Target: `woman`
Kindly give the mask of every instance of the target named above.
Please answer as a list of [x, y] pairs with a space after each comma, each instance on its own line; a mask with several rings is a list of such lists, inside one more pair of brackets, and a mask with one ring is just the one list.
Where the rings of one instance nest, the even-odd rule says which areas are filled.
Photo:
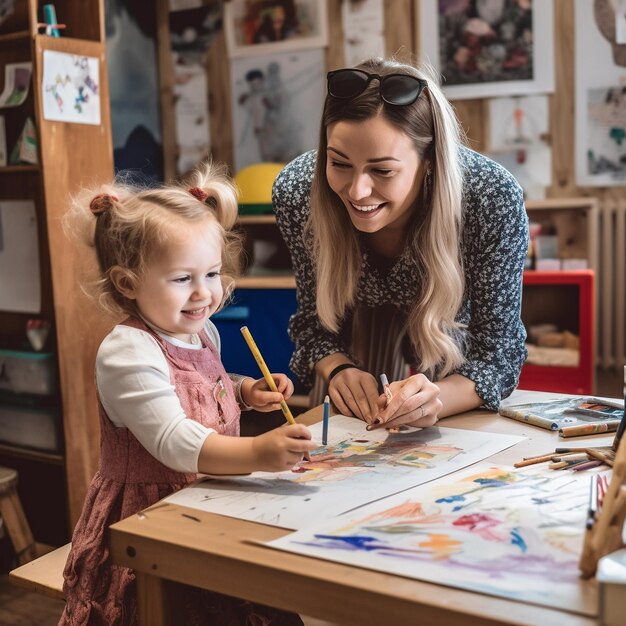
[[[291, 252], [298, 290], [298, 309], [290, 322], [290, 334], [296, 346], [290, 367], [304, 380], [310, 382], [314, 371], [328, 383], [330, 397], [340, 412], [388, 427], [407, 423], [427, 427], [443, 417], [482, 406], [493, 410], [515, 388], [525, 356], [525, 331], [520, 319], [523, 262], [528, 250], [528, 226], [521, 189], [512, 176], [496, 163], [461, 145], [459, 124], [432, 74], [394, 61], [371, 59], [354, 68], [330, 72], [318, 148], [293, 160], [275, 180], [273, 202], [279, 228]], [[349, 335], [350, 322], [356, 306], [375, 307], [392, 303], [404, 316], [410, 363], [419, 373], [391, 384], [393, 398], [386, 407], [373, 374], [360, 369], [352, 356]]]

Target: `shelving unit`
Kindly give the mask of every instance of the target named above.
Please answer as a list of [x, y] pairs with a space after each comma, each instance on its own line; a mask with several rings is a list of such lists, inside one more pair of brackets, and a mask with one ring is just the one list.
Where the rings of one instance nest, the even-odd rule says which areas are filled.
[[[18, 107], [0, 109], [0, 115], [5, 115], [8, 152], [15, 143], [27, 116], [36, 124], [39, 165], [12, 165], [0, 168], [0, 200], [31, 200], [35, 203], [38, 229], [41, 284], [41, 310], [39, 314], [0, 312], [0, 347], [25, 349], [25, 322], [31, 318], [45, 318], [53, 324], [46, 349], [54, 352], [58, 373], [53, 396], [47, 400], [57, 411], [62, 443], [61, 451], [47, 451], [0, 443], [0, 464], [18, 469], [20, 495], [36, 540], [55, 545], [66, 542], [80, 513], [88, 484], [96, 470], [99, 454], [99, 430], [93, 371], [95, 353], [109, 323], [83, 295], [80, 285], [85, 261], [63, 233], [61, 220], [68, 207], [69, 196], [87, 184], [95, 185], [113, 177], [113, 166], [104, 25], [104, 0], [61, 0], [55, 3], [58, 19], [67, 26], [59, 39], [38, 34], [37, 23], [41, 21], [43, 2], [36, 0], [16, 0], [16, 13], [25, 18], [12, 32], [0, 32], [0, 65], [29, 60], [32, 64], [32, 77], [28, 98]], [[98, 90], [101, 108], [101, 124], [93, 125], [60, 122], [44, 119], [42, 98], [43, 58], [45, 50], [98, 58], [99, 63]], [[0, 67], [0, 81], [5, 73]]]
[[579, 358], [577, 367], [549, 366], [526, 363], [523, 367], [518, 388], [540, 391], [549, 391], [575, 394], [592, 395], [594, 386], [595, 314], [595, 273], [591, 270], [550, 272], [528, 271], [523, 274], [524, 296], [522, 304], [522, 318], [527, 327], [532, 324], [549, 322], [556, 323], [560, 329], [567, 330], [579, 336]]

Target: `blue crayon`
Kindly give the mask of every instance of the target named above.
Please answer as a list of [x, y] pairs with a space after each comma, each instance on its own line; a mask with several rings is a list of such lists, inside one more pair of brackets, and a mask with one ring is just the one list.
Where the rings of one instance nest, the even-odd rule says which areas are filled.
[[324, 401], [323, 426], [322, 439], [322, 443], [325, 447], [328, 442], [328, 428], [329, 422], [330, 404], [330, 400], [327, 394]]

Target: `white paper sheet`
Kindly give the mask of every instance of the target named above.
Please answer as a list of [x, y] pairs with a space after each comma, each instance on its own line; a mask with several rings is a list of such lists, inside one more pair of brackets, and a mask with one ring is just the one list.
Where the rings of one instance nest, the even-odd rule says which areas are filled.
[[578, 613], [594, 615], [597, 608], [596, 587], [581, 580], [578, 571], [578, 561], [582, 546], [589, 490], [589, 475], [585, 472], [560, 472], [538, 467], [517, 469], [483, 463], [474, 467], [372, 504], [330, 522], [312, 524], [309, 528], [268, 543], [272, 547], [300, 554], [521, 601], [551, 606]]
[[[212, 477], [169, 496], [166, 501], [189, 507], [286, 528], [302, 528], [314, 521], [329, 519], [352, 509], [458, 470], [488, 457], [521, 441], [523, 437], [446, 428], [410, 429], [393, 435], [384, 430], [366, 431], [364, 422], [346, 416], [333, 416], [330, 421], [328, 445], [315, 451], [310, 463], [303, 462], [291, 471], [276, 473], [257, 472], [246, 477]], [[311, 426], [314, 441], [321, 441], [322, 423]]]

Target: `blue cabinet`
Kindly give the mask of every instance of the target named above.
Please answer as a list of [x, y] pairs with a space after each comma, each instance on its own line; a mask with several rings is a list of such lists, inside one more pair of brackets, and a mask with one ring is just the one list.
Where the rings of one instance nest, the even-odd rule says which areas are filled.
[[294, 347], [287, 333], [289, 317], [296, 311], [296, 289], [236, 289], [229, 305], [211, 318], [220, 332], [222, 344], [221, 357], [227, 371], [259, 378], [261, 373], [239, 329], [244, 325], [248, 327], [271, 372], [285, 372], [293, 381], [297, 390], [299, 386], [297, 378], [289, 369], [289, 363]]

